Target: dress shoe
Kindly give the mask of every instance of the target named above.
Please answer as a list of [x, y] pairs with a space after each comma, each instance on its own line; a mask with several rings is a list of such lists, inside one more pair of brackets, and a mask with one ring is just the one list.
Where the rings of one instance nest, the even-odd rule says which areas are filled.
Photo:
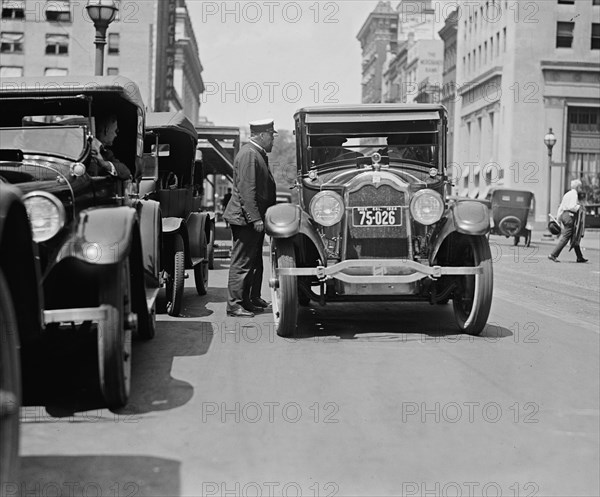
[[260, 297], [256, 298], [251, 299], [251, 302], [254, 306], [262, 308], [266, 308], [270, 306], [270, 303], [266, 301]]
[[265, 311], [262, 307], [256, 306], [249, 302], [247, 303], [242, 304], [242, 307], [247, 311], [253, 313], [261, 313]]
[[227, 316], [231, 317], [244, 318], [250, 318], [254, 317], [254, 313], [247, 310], [242, 307], [238, 307], [238, 308], [231, 310], [227, 310]]
[[554, 255], [550, 254], [549, 256], [548, 254], [548, 259], [554, 262], [560, 262]]
[[588, 259], [582, 258], [578, 258], [576, 262], [579, 263], [584, 263], [588, 262]]

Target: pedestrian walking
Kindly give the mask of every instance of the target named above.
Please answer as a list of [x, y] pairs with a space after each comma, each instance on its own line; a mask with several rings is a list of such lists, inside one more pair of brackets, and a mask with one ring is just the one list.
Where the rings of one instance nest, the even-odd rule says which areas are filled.
[[[572, 237], [573, 231], [576, 227], [575, 224], [579, 211], [582, 207], [579, 201], [579, 195], [582, 190], [582, 182], [579, 180], [573, 180], [570, 184], [571, 188], [564, 196], [558, 209], [557, 216], [558, 221], [562, 224], [563, 228], [560, 237], [556, 246], [548, 257], [552, 262], [559, 262], [558, 257], [563, 249]], [[588, 260], [584, 258], [578, 241], [573, 246], [576, 254], [578, 263], [586, 263]]]
[[224, 212], [232, 196], [232, 188], [228, 188], [227, 191], [227, 193], [225, 193], [221, 202], [223, 212]]
[[264, 238], [264, 219], [267, 209], [276, 203], [276, 184], [268, 165], [267, 153], [272, 151], [275, 132], [273, 119], [250, 122], [250, 141], [244, 145], [234, 159], [233, 192], [224, 213], [224, 219], [231, 225], [233, 242], [228, 283], [227, 315], [234, 317], [253, 317], [254, 313], [261, 312], [270, 305], [261, 296], [261, 291], [263, 272], [262, 249]]

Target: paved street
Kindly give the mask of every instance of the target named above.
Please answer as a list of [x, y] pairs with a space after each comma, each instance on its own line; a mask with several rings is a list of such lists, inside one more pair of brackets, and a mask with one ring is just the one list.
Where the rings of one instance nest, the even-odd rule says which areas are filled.
[[[95, 356], [90, 336], [66, 337], [49, 343], [30, 358], [39, 371], [47, 371], [43, 378], [27, 378], [28, 406], [22, 408], [22, 482], [7, 495], [206, 496], [259, 495], [347, 496], [352, 495], [599, 496], [599, 404], [600, 380], [599, 289], [600, 251], [586, 249], [587, 264], [575, 264], [573, 255], [565, 250], [558, 265], [546, 260], [552, 246], [533, 242], [531, 248], [513, 247], [510, 239], [491, 237], [495, 276], [494, 300], [488, 327], [481, 338], [455, 334], [451, 306], [403, 303], [314, 305], [301, 310], [299, 340], [277, 338], [269, 313], [241, 322], [224, 316], [228, 260], [217, 261], [207, 297], [197, 297], [191, 272], [187, 283], [182, 317], [158, 316], [157, 337], [151, 342], [134, 342], [132, 390], [129, 406], [115, 414], [102, 408], [94, 380]], [[266, 269], [264, 296], [268, 298]]]

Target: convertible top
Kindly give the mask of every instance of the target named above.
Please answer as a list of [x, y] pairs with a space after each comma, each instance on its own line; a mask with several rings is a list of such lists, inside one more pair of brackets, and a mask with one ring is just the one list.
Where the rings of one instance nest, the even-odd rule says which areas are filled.
[[144, 110], [145, 106], [137, 84], [128, 78], [121, 76], [65, 76], [61, 77], [31, 77], [19, 78], [3, 77], [0, 81], [0, 98], [20, 97], [39, 98], [68, 96], [75, 97], [80, 95], [91, 96], [110, 93], [118, 95], [137, 107]]
[[177, 133], [185, 133], [191, 137], [195, 142], [198, 138], [198, 134], [195, 127], [182, 111], [175, 112], [151, 112], [146, 115], [146, 130], [157, 132], [169, 131]]

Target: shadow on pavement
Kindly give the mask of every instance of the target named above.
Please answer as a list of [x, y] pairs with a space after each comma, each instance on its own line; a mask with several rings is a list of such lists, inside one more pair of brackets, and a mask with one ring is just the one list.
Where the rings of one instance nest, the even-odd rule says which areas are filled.
[[479, 337], [472, 337], [459, 332], [455, 324], [452, 304], [440, 305], [431, 305], [427, 303], [401, 302], [377, 302], [375, 303], [342, 303], [328, 304], [323, 307], [314, 302], [308, 307], [300, 307], [298, 317], [298, 328], [296, 338], [337, 337], [341, 340], [382, 341], [408, 341], [420, 339], [424, 335], [433, 339], [454, 336], [458, 339], [464, 337], [471, 339], [499, 339], [514, 335], [509, 329], [489, 323]]
[[81, 456], [26, 456], [20, 458], [21, 470], [19, 482], [3, 482], [2, 495], [11, 496], [37, 495], [42, 496], [59, 495], [70, 496], [84, 495], [109, 496], [179, 496], [181, 491], [180, 474], [180, 462], [164, 458], [141, 456], [112, 456], [85, 455]]
[[[99, 386], [96, 334], [93, 329], [86, 332], [68, 331], [45, 334], [41, 340], [24, 353], [22, 365], [24, 389], [23, 404], [27, 406], [39, 405], [44, 406], [51, 417], [68, 417], [76, 413], [105, 407]], [[185, 404], [193, 397], [194, 389], [190, 383], [172, 378], [171, 373], [174, 358], [184, 356], [200, 356], [207, 353], [213, 338], [213, 323], [193, 321], [174, 320], [157, 323], [157, 332], [155, 338], [149, 341], [134, 340], [132, 354], [131, 391], [128, 404], [116, 412], [130, 414], [168, 410]]]

